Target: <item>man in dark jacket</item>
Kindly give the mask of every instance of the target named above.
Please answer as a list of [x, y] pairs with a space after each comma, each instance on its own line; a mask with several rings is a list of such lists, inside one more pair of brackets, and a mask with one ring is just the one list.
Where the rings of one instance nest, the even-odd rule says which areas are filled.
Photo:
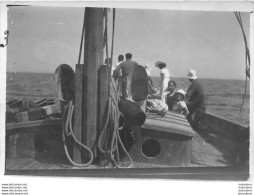
[[186, 93], [187, 105], [189, 112], [188, 118], [191, 124], [195, 126], [196, 125], [198, 124], [200, 117], [204, 111], [205, 107], [204, 105], [205, 105], [204, 91], [202, 86], [197, 79], [196, 71], [194, 70], [190, 70], [187, 77], [191, 83]]

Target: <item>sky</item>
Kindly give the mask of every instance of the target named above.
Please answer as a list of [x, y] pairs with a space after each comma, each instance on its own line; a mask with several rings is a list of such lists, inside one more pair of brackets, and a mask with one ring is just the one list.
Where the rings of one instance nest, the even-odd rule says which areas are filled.
[[[113, 63], [117, 63], [117, 55], [129, 52], [133, 54], [133, 60], [142, 65], [148, 64], [152, 69], [151, 76], [159, 76], [159, 71], [154, 65], [156, 61], [163, 61], [167, 63], [167, 68], [169, 69], [171, 77], [186, 77], [188, 70], [195, 69], [199, 78], [238, 79], [245, 79], [245, 54], [244, 43], [241, 30], [233, 12], [191, 11], [183, 11], [127, 9], [116, 9], [116, 22], [114, 44], [114, 54]], [[38, 7], [30, 6], [28, 7], [10, 7], [8, 14], [8, 28], [10, 32], [7, 53], [7, 71], [38, 72], [42, 72], [53, 73], [58, 65], [65, 63], [69, 64], [74, 68], [78, 61], [78, 57], [83, 20], [84, 8]], [[249, 43], [249, 13], [242, 13], [242, 20]], [[109, 36], [111, 36], [112, 20], [112, 10], [109, 14]]]

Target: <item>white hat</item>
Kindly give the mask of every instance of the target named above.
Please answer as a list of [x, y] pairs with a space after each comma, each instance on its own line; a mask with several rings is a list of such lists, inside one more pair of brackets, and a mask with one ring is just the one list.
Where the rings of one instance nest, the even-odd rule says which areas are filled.
[[185, 96], [185, 94], [184, 90], [180, 89], [179, 90], [178, 89], [176, 93], [179, 93]]
[[188, 73], [187, 78], [192, 79], [197, 79], [196, 72], [195, 70], [190, 70]]

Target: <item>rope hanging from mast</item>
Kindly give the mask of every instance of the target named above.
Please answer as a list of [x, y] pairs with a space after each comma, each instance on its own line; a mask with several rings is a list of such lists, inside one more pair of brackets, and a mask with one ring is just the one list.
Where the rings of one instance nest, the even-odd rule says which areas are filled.
[[[246, 70], [247, 70], [250, 65], [250, 56], [247, 40], [245, 32], [243, 26], [240, 12], [234, 12], [237, 20], [240, 26], [243, 36], [245, 47], [245, 66]], [[244, 102], [246, 94], [247, 88], [247, 80], [248, 76], [246, 71], [245, 86], [245, 89], [242, 103], [240, 109], [240, 113], [242, 110], [242, 109]]]
[[[94, 157], [93, 153], [90, 148], [83, 144], [76, 138], [74, 134], [72, 122], [74, 109], [73, 100], [72, 100], [70, 101], [69, 101], [67, 106], [64, 112], [63, 123], [62, 139], [64, 143], [64, 150], [68, 160], [73, 166], [82, 167], [86, 167], [90, 165], [93, 161]], [[73, 161], [70, 156], [68, 150], [66, 140], [66, 136], [71, 136], [76, 144], [87, 151], [89, 153], [90, 157], [89, 161], [86, 163], [84, 163], [80, 164]]]
[[[113, 21], [112, 32], [112, 36], [111, 51], [111, 67], [110, 67], [112, 70], [113, 56], [114, 42], [114, 37], [115, 23], [115, 16], [116, 10], [117, 9], [113, 8]], [[111, 70], [110, 71], [111, 73]]]
[[109, 67], [110, 65], [110, 63], [108, 59], [109, 59], [108, 56], [109, 56], [108, 53], [108, 34], [107, 30], [108, 31], [107, 27], [108, 19], [108, 13], [106, 12], [110, 11], [106, 8], [105, 7], [104, 12], [105, 23], [104, 36], [104, 42], [103, 44], [105, 48], [106, 46], [106, 60], [107, 58], [106, 63]]
[[[108, 162], [111, 162], [115, 167], [120, 168], [129, 168], [133, 166], [133, 162], [131, 157], [125, 148], [120, 136], [119, 131], [123, 129], [124, 124], [119, 128], [119, 122], [120, 116], [124, 117], [119, 110], [118, 105], [120, 98], [118, 95], [116, 87], [113, 79], [111, 76], [112, 65], [112, 61], [107, 60], [106, 63], [109, 66], [108, 99], [106, 111], [106, 120], [98, 139], [98, 147], [101, 152], [107, 156]], [[73, 117], [74, 105], [73, 100], [70, 100], [66, 106], [63, 115], [63, 125], [62, 138], [64, 145], [64, 150], [68, 160], [71, 164], [75, 166], [82, 167], [89, 166], [93, 161], [94, 157], [93, 153], [90, 148], [83, 144], [75, 137], [73, 129], [72, 121]], [[81, 164], [74, 162], [70, 157], [66, 141], [67, 136], [71, 136], [71, 137], [77, 145], [84, 149], [88, 152], [90, 157], [87, 163]], [[108, 44], [108, 13], [109, 9], [105, 8], [104, 11], [105, 26], [104, 33], [104, 41], [103, 46], [106, 47], [106, 53], [107, 59], [109, 59]], [[130, 160], [129, 166], [123, 167], [119, 165], [119, 150], [118, 145], [120, 146], [126, 155]], [[83, 45], [84, 40], [85, 26], [85, 12], [84, 17], [79, 53], [78, 64], [80, 64]], [[111, 60], [113, 57], [114, 34], [115, 24], [115, 9], [113, 9], [113, 24], [112, 35], [111, 56]], [[102, 139], [106, 133], [106, 138], [105, 149], [101, 146]]]
[[82, 50], [83, 46], [83, 41], [84, 43], [83, 38], [84, 40], [85, 25], [85, 10], [84, 13], [83, 23], [82, 32], [80, 45], [79, 56], [78, 60], [78, 64], [80, 64]]
[[[119, 128], [119, 120], [122, 115], [119, 110], [118, 105], [120, 98], [118, 95], [114, 80], [111, 75], [112, 67], [113, 50], [114, 40], [115, 18], [115, 9], [113, 9], [113, 24], [112, 28], [111, 57], [111, 61], [106, 61], [106, 63], [109, 67], [108, 78], [108, 99], [106, 111], [106, 118], [105, 123], [102, 129], [98, 139], [98, 147], [100, 151], [107, 157], [108, 162], [111, 162], [115, 167], [120, 168], [129, 168], [133, 166], [133, 162], [131, 157], [125, 148], [120, 136], [119, 131], [123, 129], [124, 124]], [[129, 166], [123, 167], [119, 165], [119, 152], [118, 143], [126, 155], [130, 160]], [[105, 23], [104, 38], [104, 42], [106, 49], [106, 59], [109, 59], [108, 46], [107, 26], [108, 20], [108, 9], [105, 9]], [[104, 136], [106, 136], [106, 140], [104, 145], [102, 147], [102, 140]]]

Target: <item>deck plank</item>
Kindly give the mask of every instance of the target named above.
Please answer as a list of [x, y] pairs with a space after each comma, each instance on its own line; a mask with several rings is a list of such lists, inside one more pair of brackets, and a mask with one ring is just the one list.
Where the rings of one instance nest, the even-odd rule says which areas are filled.
[[213, 146], [213, 145], [209, 143], [204, 139], [197, 133], [194, 136], [192, 144], [192, 166], [225, 166], [230, 165], [230, 162], [227, 161], [227, 154], [224, 154]]

